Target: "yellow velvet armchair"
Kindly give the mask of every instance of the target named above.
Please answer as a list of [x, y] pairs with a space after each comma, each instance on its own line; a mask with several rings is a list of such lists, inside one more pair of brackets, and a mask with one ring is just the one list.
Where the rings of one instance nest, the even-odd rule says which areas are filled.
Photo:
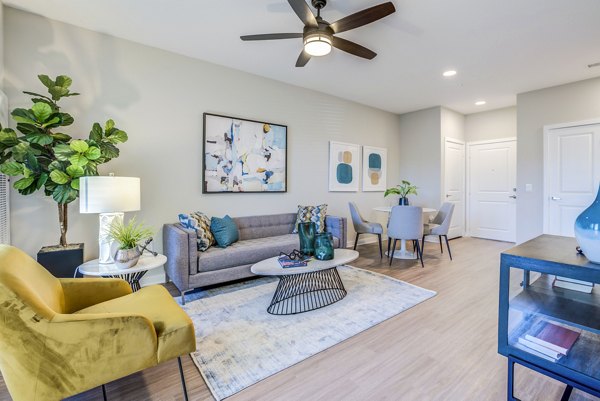
[[[57, 279], [21, 250], [7, 245], [0, 245], [0, 369], [11, 395], [15, 401], [59, 400], [101, 385], [106, 400], [103, 384], [191, 352], [195, 351], [195, 333], [191, 320], [162, 286], [148, 286], [133, 294], [128, 282], [118, 279]], [[185, 399], [187, 395], [180, 358], [178, 359]]]

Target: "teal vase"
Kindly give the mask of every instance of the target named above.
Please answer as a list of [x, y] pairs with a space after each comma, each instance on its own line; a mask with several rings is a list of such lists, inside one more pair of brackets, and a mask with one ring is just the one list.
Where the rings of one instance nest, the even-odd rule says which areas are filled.
[[577, 217], [574, 229], [576, 238], [583, 253], [591, 262], [600, 264], [600, 187], [597, 196], [594, 202]]
[[298, 230], [300, 245], [300, 251], [305, 255], [310, 256], [314, 255], [315, 250], [315, 246], [316, 224], [313, 222], [298, 223]]
[[331, 233], [325, 233], [317, 234], [315, 240], [315, 258], [319, 260], [331, 260], [334, 258], [333, 239]]

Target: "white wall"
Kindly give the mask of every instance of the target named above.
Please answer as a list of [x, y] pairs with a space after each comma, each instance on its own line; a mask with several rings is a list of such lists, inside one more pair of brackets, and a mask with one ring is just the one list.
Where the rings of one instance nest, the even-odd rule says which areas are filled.
[[468, 142], [492, 140], [517, 136], [517, 108], [514, 106], [471, 114], [465, 116], [465, 140]]
[[[440, 147], [441, 129], [441, 107], [436, 107], [404, 114], [400, 116], [399, 179], [405, 179], [418, 186], [418, 195], [409, 197], [411, 204], [426, 207], [438, 207], [441, 195], [441, 151]], [[390, 186], [399, 182], [389, 181]]]
[[[21, 90], [43, 90], [35, 77], [42, 72], [51, 75], [66, 74], [74, 79], [73, 89], [83, 94], [65, 101], [63, 107], [75, 116], [76, 124], [65, 131], [78, 137], [86, 136], [93, 122], [112, 117], [129, 135], [129, 141], [120, 147], [122, 155], [102, 168], [101, 173], [114, 172], [118, 175], [140, 176], [142, 180], [142, 209], [137, 215], [158, 230], [166, 223], [175, 221], [179, 212], [201, 210], [210, 215], [221, 216], [227, 213], [233, 216], [295, 212], [297, 204], [329, 203], [329, 214], [349, 216], [347, 202], [353, 199], [368, 217], [372, 208], [384, 203], [383, 193], [328, 193], [328, 140], [334, 140], [388, 148], [388, 182], [390, 186], [400, 181], [401, 174], [397, 167], [400, 159], [399, 116], [334, 97], [148, 47], [50, 20], [11, 8], [5, 8], [6, 60], [5, 85], [13, 108], [28, 105], [28, 99]], [[279, 123], [288, 125], [288, 194], [201, 194], [202, 136], [202, 112], [211, 112]], [[13, 192], [12, 229], [13, 244], [34, 255], [41, 246], [58, 243], [57, 211], [54, 202], [40, 194], [25, 197]], [[87, 259], [97, 256], [97, 215], [79, 215], [75, 202], [70, 209], [69, 242], [85, 242]], [[161, 249], [160, 233], [155, 244]], [[349, 239], [354, 237], [350, 228]]]
[[[545, 125], [578, 121], [595, 118], [600, 118], [600, 77], [568, 84], [520, 94], [517, 97], [517, 181], [519, 197], [517, 204], [517, 242], [522, 242], [541, 234], [543, 230], [543, 126]], [[533, 191], [528, 193], [524, 191], [526, 184], [533, 184]]]
[[444, 140], [446, 137], [463, 141], [465, 140], [465, 115], [444, 107], [441, 107], [440, 111], [441, 115], [441, 131], [442, 147]]

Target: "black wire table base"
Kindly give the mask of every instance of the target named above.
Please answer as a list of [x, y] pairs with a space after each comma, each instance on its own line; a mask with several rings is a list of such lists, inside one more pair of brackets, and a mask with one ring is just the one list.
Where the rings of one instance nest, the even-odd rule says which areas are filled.
[[275, 315], [291, 315], [310, 311], [324, 307], [339, 301], [345, 297], [347, 293], [345, 289], [336, 267], [333, 268], [306, 273], [285, 275], [279, 276], [279, 282], [271, 303], [267, 309], [268, 313]]
[[139, 280], [146, 274], [146, 270], [133, 273], [120, 274], [112, 275], [107, 275], [103, 277], [120, 278], [127, 281], [131, 286], [133, 293], [141, 289]]

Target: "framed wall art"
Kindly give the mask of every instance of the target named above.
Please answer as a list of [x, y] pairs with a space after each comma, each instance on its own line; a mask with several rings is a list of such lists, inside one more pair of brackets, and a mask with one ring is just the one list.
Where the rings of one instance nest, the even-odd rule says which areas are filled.
[[265, 122], [204, 113], [203, 134], [203, 193], [250, 193], [273, 192], [287, 192], [287, 126]]
[[331, 141], [330, 142], [329, 171], [329, 191], [359, 191], [360, 159], [360, 145]]
[[387, 150], [388, 149], [368, 146], [363, 146], [362, 171], [362, 189], [364, 192], [381, 191], [385, 191], [386, 187], [387, 171]]

